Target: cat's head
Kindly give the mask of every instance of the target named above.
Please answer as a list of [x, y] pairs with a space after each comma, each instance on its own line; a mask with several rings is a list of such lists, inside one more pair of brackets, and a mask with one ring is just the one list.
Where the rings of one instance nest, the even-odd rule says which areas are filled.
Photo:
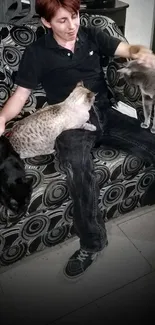
[[130, 61], [123, 65], [124, 66], [116, 71], [120, 73], [120, 75], [121, 75], [125, 78], [127, 82], [134, 84], [138, 84], [144, 81], [145, 78], [148, 73], [150, 73], [150, 69], [138, 63], [137, 60], [132, 60]]
[[89, 110], [94, 103], [95, 99], [95, 93], [90, 90], [84, 86], [83, 82], [81, 81], [79, 82], [78, 82], [76, 86], [73, 90], [69, 96], [67, 100], [68, 100], [70, 104], [81, 105], [86, 105]]
[[21, 178], [17, 178], [14, 182], [10, 183], [6, 183], [1, 186], [0, 189], [0, 200], [1, 204], [2, 204], [13, 212], [13, 213], [18, 214], [22, 212], [26, 212], [27, 209], [30, 202], [32, 191], [32, 179], [27, 179], [25, 177]]
[[8, 139], [1, 135], [0, 140], [0, 203], [10, 210], [14, 213], [18, 213], [26, 211], [29, 204], [32, 192], [32, 179], [28, 179], [26, 176], [24, 162], [20, 158], [17, 152], [13, 148], [11, 144]]

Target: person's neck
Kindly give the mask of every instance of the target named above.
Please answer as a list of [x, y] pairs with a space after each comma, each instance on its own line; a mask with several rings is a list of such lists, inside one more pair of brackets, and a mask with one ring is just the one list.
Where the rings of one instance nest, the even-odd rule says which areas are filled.
[[61, 46], [72, 51], [73, 53], [74, 51], [76, 41], [76, 39], [71, 41], [68, 41], [68, 42], [54, 35], [53, 35], [57, 43]]

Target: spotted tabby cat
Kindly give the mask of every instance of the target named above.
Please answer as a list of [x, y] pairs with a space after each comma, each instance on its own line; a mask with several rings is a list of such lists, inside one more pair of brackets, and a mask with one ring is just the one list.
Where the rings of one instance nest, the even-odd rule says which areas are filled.
[[83, 128], [91, 131], [95, 131], [96, 127], [92, 124], [86, 122], [89, 120], [89, 111], [94, 102], [95, 98], [95, 94], [86, 88], [84, 86], [82, 82], [80, 82], [66, 99], [66, 100], [60, 103], [43, 108], [31, 115], [18, 122], [13, 128], [10, 137], [10, 141], [12, 145], [21, 158], [25, 158], [32, 157], [39, 155], [44, 155], [49, 154], [53, 152], [54, 148], [55, 141], [58, 135], [63, 131], [68, 129]]

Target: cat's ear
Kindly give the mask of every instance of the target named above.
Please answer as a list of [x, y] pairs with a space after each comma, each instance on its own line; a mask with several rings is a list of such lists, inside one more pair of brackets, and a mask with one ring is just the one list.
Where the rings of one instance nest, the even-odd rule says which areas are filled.
[[20, 185], [23, 184], [29, 184], [27, 185], [32, 186], [33, 182], [33, 178], [31, 177], [25, 177], [27, 178], [23, 177], [21, 178], [16, 179], [16, 184]]
[[14, 198], [10, 198], [10, 206], [14, 212], [16, 211], [17, 213], [18, 209], [18, 203]]
[[83, 81], [81, 81], [77, 83], [77, 87], [84, 87], [84, 85]]
[[26, 182], [25, 180], [26, 184], [28, 184], [30, 186], [32, 186], [33, 182], [33, 178], [31, 177], [26, 178]]
[[118, 73], [119, 71], [119, 73], [124, 75], [124, 74], [128, 76], [132, 75], [131, 74], [131, 70], [129, 68], [125, 67], [122, 68], [117, 70]]

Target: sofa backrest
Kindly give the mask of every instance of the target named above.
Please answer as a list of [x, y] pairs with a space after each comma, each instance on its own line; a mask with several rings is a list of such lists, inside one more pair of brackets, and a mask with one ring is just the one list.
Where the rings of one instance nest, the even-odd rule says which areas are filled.
[[[24, 52], [25, 48], [30, 44], [46, 33], [46, 29], [42, 26], [40, 22], [36, 24], [29, 24], [21, 26], [8, 25], [6, 24], [0, 25], [1, 44], [0, 49], [0, 53], [2, 65], [3, 76], [3, 80], [0, 81], [0, 93], [4, 92], [4, 96], [0, 95], [0, 106], [3, 106], [9, 95], [14, 92], [16, 87], [15, 82], [15, 77], [17, 73], [20, 61]], [[45, 92], [39, 85], [31, 94], [23, 110], [23, 113], [29, 113], [33, 112], [37, 108], [42, 107], [45, 102]]]

